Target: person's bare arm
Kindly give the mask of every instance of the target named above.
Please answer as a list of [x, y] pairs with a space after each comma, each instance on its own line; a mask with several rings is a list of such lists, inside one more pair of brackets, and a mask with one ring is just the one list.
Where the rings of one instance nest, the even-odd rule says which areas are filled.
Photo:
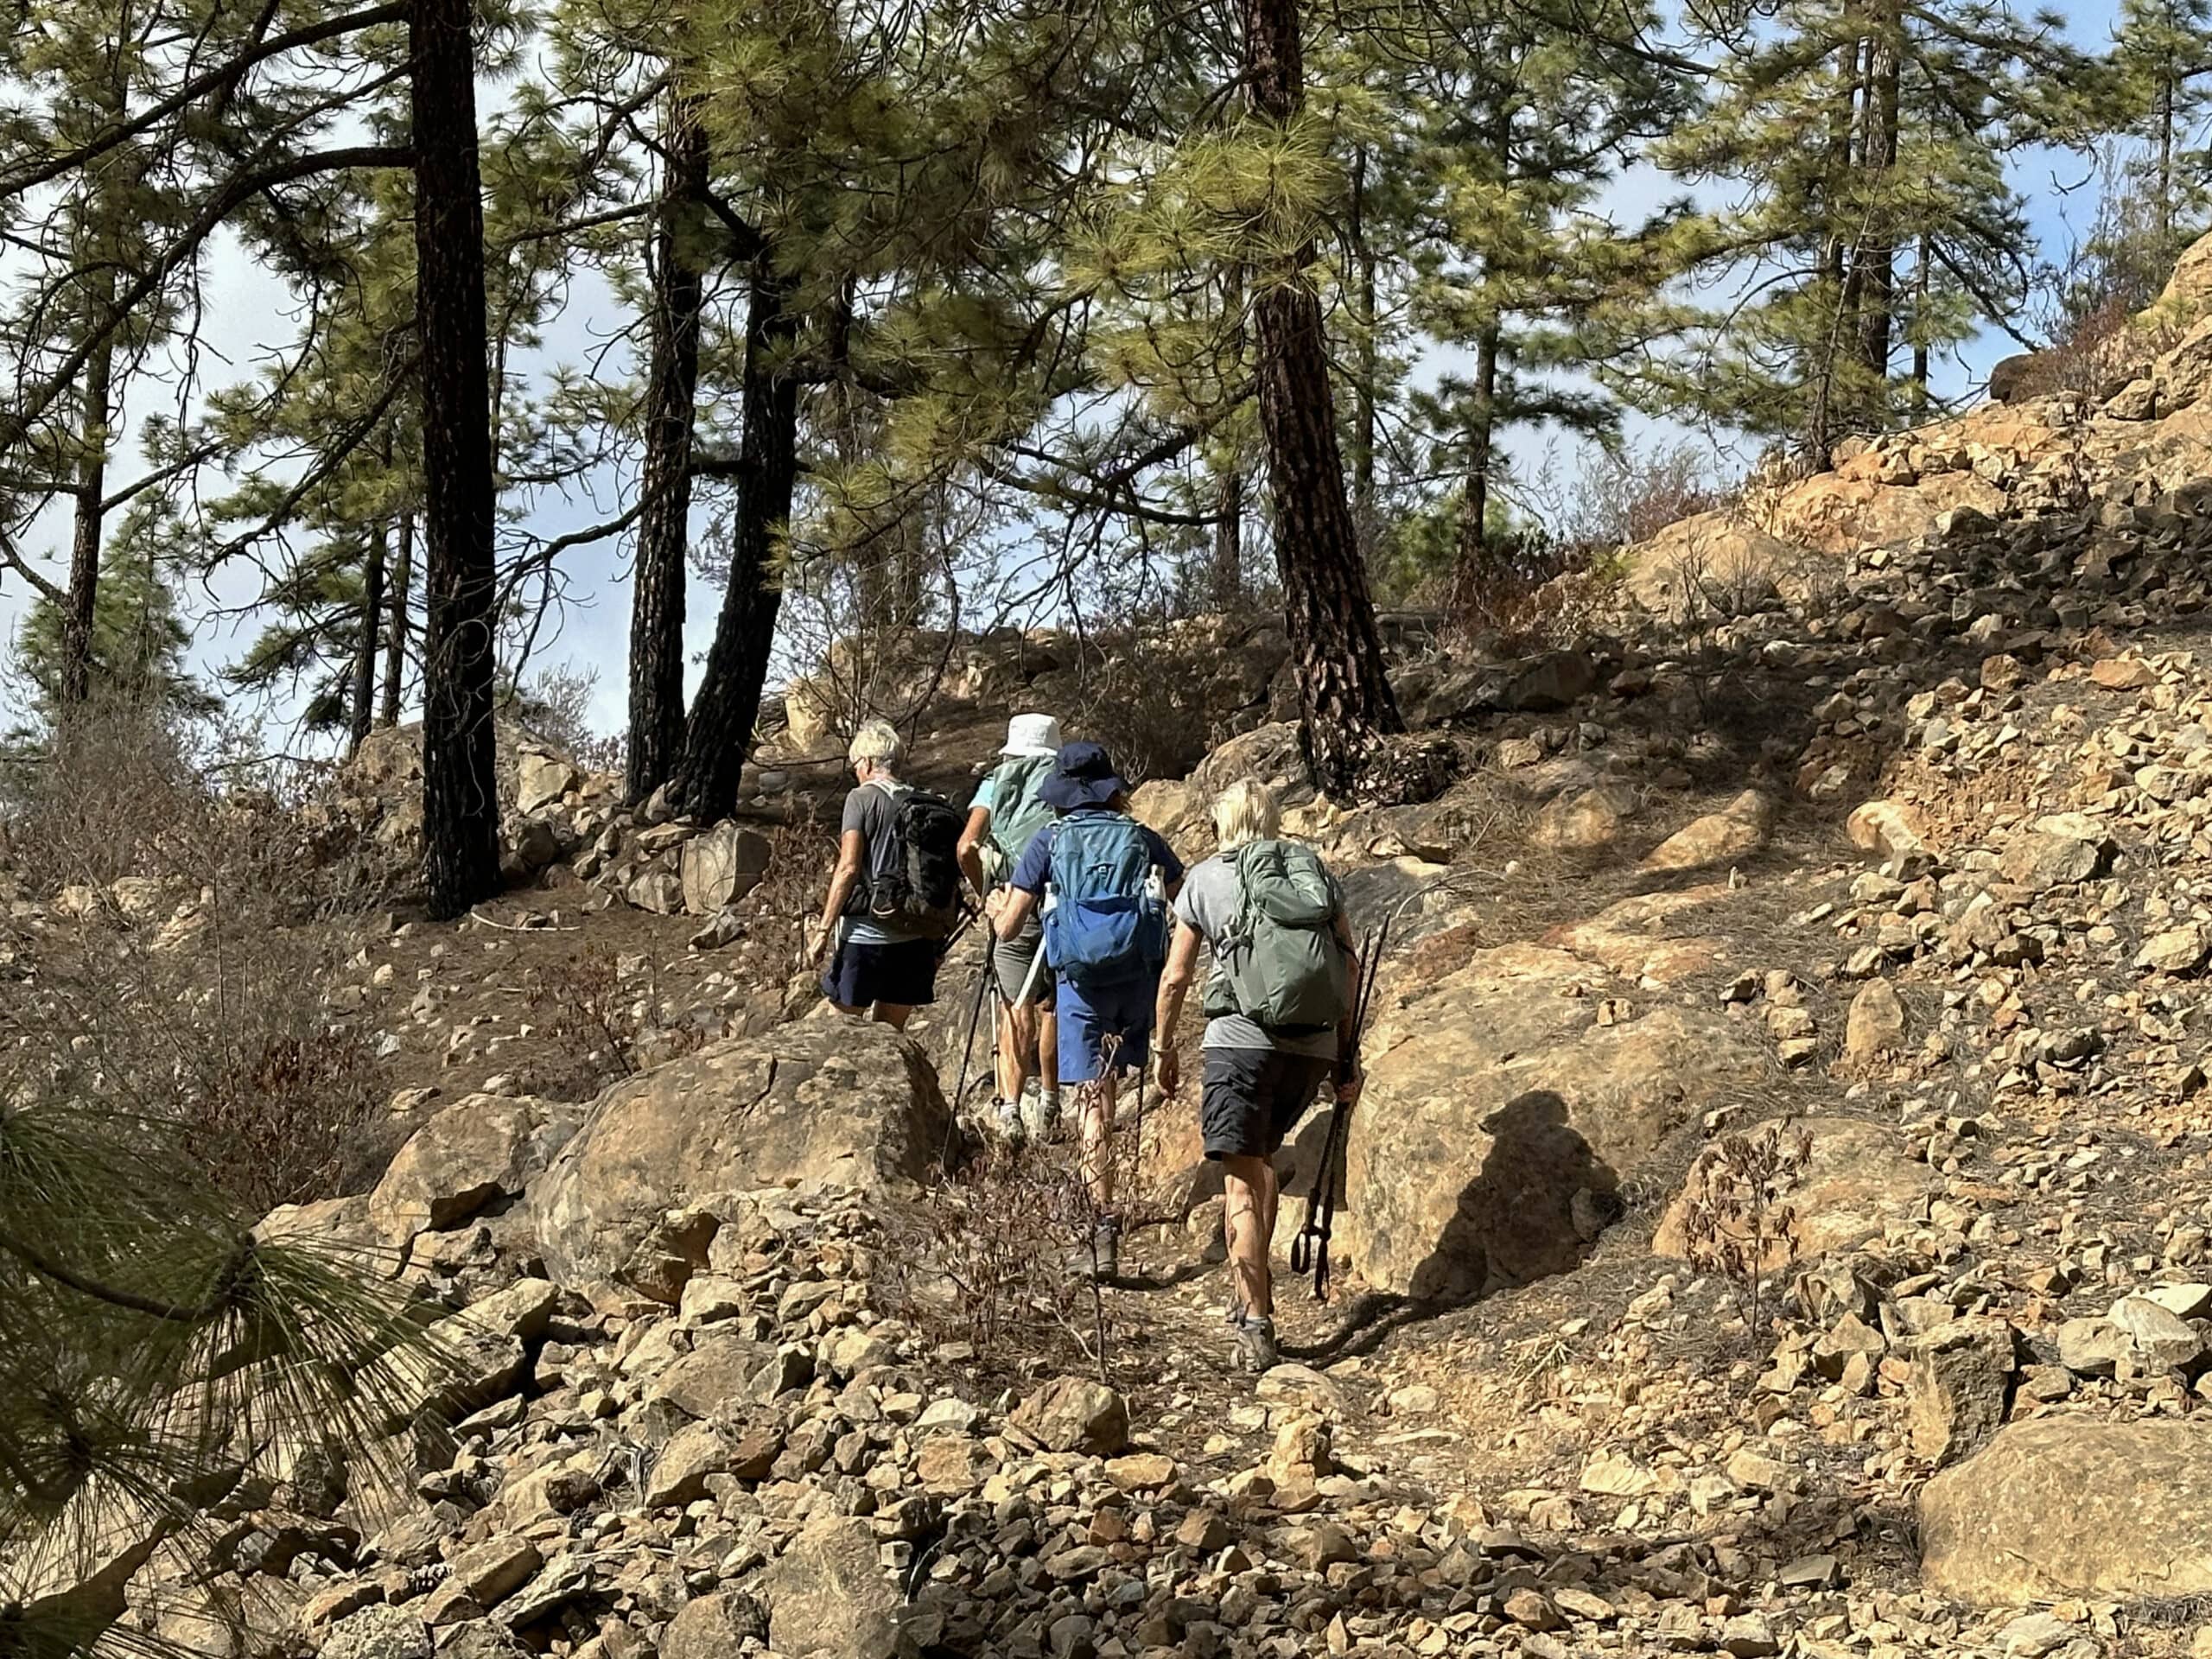
[[863, 833], [856, 830], [842, 832], [839, 859], [830, 885], [819, 925], [821, 936], [816, 945], [817, 953], [831, 935], [861, 874], [867, 848]]
[[972, 888], [980, 897], [985, 894], [985, 878], [979, 848], [988, 836], [992, 810], [986, 805], [972, 808], [957, 847], [957, 861]]
[[1194, 976], [1201, 938], [1198, 930], [1179, 918], [1156, 996], [1154, 1033], [1155, 1073], [1162, 1096], [1173, 1097], [1179, 1082], [1179, 1065], [1173, 1041], [1190, 983]]
[[1019, 888], [1010, 888], [1006, 891], [1003, 902], [999, 908], [994, 922], [998, 938], [1003, 941], [1011, 940], [1019, 931], [1036, 906], [1036, 895]]

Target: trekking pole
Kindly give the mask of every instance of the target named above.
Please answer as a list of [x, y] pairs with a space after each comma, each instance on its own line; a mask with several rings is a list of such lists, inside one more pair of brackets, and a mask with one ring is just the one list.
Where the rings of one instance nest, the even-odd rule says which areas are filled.
[[[1294, 1274], [1313, 1274], [1315, 1300], [1326, 1302], [1329, 1274], [1329, 1250], [1335, 1212], [1343, 1199], [1350, 1109], [1339, 1100], [1332, 1107], [1331, 1121], [1303, 1222], [1291, 1245], [1290, 1262]], [[1357, 1074], [1361, 1041], [1371, 1007], [1373, 990], [1390, 925], [1388, 918], [1362, 941], [1360, 982], [1355, 995], [1350, 1056], [1352, 1075]]]
[[951, 1102], [944, 1160], [949, 1166], [972, 1061], [973, 1045], [979, 1027], [983, 1004], [993, 987], [993, 956], [995, 942], [995, 928], [986, 927], [982, 962], [963, 1051], [963, 1059], [957, 1088]]

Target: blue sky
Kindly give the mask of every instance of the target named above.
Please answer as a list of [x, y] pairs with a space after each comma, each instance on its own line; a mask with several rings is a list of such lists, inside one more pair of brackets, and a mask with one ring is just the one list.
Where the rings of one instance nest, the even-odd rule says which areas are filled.
[[[539, 652], [540, 666], [563, 662], [596, 669], [600, 677], [592, 718], [603, 730], [621, 724], [629, 592], [626, 550], [613, 542], [570, 558], [571, 595], [556, 637]], [[284, 293], [231, 245], [219, 246], [211, 264], [211, 305], [202, 350], [203, 366], [212, 380], [242, 378], [290, 339], [290, 315]], [[2058, 258], [2095, 209], [2093, 164], [2079, 156], [2023, 151], [2011, 164], [2013, 182], [2025, 200], [2041, 257]], [[547, 330], [541, 365], [582, 362], [626, 321], [600, 280], [588, 276], [576, 282], [566, 308]], [[188, 595], [197, 665], [209, 675], [240, 653], [254, 631], [252, 622], [225, 613], [251, 601], [252, 589], [243, 570], [207, 593]], [[594, 480], [592, 499], [541, 502], [531, 528], [550, 536], [607, 518], [607, 499], [623, 490], [621, 480]], [[1938, 392], [1955, 395], [1979, 383], [1994, 361], [2018, 348], [2006, 336], [1991, 328], [1938, 373]], [[2067, 32], [2078, 45], [2095, 48], [2107, 42], [2114, 7], [2101, 3], [2066, 10]], [[689, 638], [695, 659], [710, 639], [721, 593], [695, 578], [690, 600]], [[1609, 203], [1623, 223], [1630, 222], [1669, 188], [1663, 181], [1642, 176], [1622, 181]], [[1532, 470], [1551, 449], [1555, 467], [1573, 468], [1576, 455], [1540, 433], [1516, 436], [1513, 459]], [[60, 553], [66, 542], [66, 526], [52, 516], [25, 543]], [[0, 620], [11, 630], [26, 601], [18, 582], [0, 585]], [[1662, 425], [1638, 421], [1630, 433], [1647, 439], [1669, 435]], [[1424, 378], [1451, 366], [1449, 357], [1437, 353], [1420, 368]], [[293, 710], [281, 702], [267, 711], [280, 731]], [[151, 394], [132, 406], [133, 421], [159, 406]]]

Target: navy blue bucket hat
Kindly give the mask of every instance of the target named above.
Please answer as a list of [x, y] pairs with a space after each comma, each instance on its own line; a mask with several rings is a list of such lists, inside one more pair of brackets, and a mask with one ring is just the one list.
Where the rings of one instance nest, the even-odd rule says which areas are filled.
[[1084, 805], [1104, 805], [1118, 795], [1128, 792], [1129, 785], [1116, 774], [1106, 748], [1093, 741], [1076, 741], [1065, 744], [1058, 752], [1054, 773], [1039, 786], [1039, 798], [1058, 810], [1065, 811]]

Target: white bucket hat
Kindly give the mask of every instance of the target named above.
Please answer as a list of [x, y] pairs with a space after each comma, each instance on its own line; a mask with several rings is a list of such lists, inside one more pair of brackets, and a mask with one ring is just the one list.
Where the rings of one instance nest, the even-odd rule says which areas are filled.
[[1055, 757], [1062, 746], [1060, 729], [1056, 718], [1047, 715], [1025, 714], [1014, 716], [1009, 721], [1007, 741], [1001, 752], [1005, 757]]

